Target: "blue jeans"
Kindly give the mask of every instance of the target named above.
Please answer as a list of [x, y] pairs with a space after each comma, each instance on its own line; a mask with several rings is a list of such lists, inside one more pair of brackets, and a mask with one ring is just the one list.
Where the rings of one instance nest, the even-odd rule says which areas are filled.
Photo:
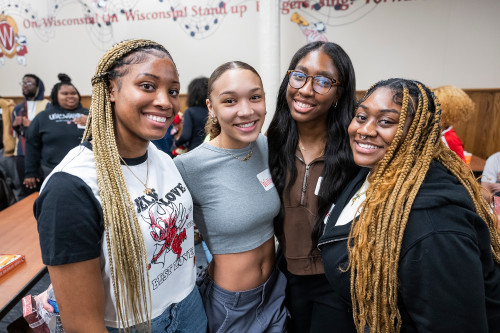
[[[161, 332], [174, 333], [174, 332], [191, 333], [202, 333], [206, 332], [207, 320], [200, 294], [197, 287], [195, 286], [190, 294], [184, 299], [181, 302], [172, 304], [159, 316], [155, 318], [151, 321], [151, 333]], [[116, 328], [107, 327], [108, 331], [111, 333], [117, 333], [120, 331]], [[133, 327], [130, 332], [136, 333], [141, 331]]]
[[266, 282], [260, 286], [250, 290], [237, 292], [228, 291], [217, 285], [208, 275], [206, 271], [200, 276], [197, 282], [202, 296], [208, 319], [208, 333], [224, 333], [228, 332], [249, 333], [279, 333], [286, 332], [285, 324], [288, 316], [288, 312], [283, 303], [285, 297], [286, 277], [276, 268]]

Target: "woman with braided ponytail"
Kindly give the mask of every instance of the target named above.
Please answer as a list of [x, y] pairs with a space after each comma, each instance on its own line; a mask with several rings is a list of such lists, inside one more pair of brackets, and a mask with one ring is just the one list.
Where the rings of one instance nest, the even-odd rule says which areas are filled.
[[496, 216], [482, 197], [479, 185], [459, 157], [445, 146], [440, 137], [440, 104], [431, 91], [421, 83], [402, 79], [391, 79], [375, 84], [360, 101], [348, 130], [354, 161], [363, 168], [338, 199], [329, 217], [319, 244], [324, 262], [326, 274], [334, 292], [337, 311], [336, 319], [338, 332], [500, 332], [500, 233]]
[[206, 103], [209, 111], [209, 117], [204, 130], [210, 137], [210, 141], [201, 144], [195, 149], [176, 157], [174, 161], [192, 194], [194, 205], [194, 219], [213, 257], [209, 265], [200, 275], [197, 281], [207, 316], [209, 333], [237, 332], [260, 333], [284, 333], [288, 312], [283, 304], [287, 279], [275, 266], [275, 249], [273, 219], [279, 211], [279, 197], [271, 178], [268, 167], [267, 140], [260, 132], [266, 115], [265, 93], [260, 75], [251, 65], [240, 61], [230, 61], [217, 67], [208, 80]]
[[198, 290], [195, 286], [194, 243], [191, 196], [170, 157], [156, 149], [149, 141], [162, 138], [179, 110], [179, 80], [177, 70], [169, 53], [163, 46], [148, 40], [129, 40], [117, 44], [107, 51], [100, 60], [92, 80], [93, 91], [88, 123], [82, 144], [71, 150], [45, 181], [34, 208], [38, 224], [43, 261], [48, 266], [63, 325], [67, 332], [141, 331], [162, 332], [204, 332], [206, 328], [206, 317]]

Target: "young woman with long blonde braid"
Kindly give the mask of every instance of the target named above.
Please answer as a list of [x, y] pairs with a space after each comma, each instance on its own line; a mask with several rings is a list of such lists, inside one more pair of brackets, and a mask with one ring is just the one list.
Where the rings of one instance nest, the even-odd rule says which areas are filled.
[[157, 149], [149, 141], [162, 138], [179, 110], [179, 79], [176, 67], [169, 53], [163, 46], [148, 40], [129, 40], [117, 44], [107, 51], [100, 60], [92, 80], [93, 95], [87, 127], [82, 144], [70, 151], [45, 181], [34, 208], [37, 220], [43, 259], [48, 268], [64, 327], [67, 332], [143, 331], [162, 332], [204, 332], [206, 328], [206, 317], [200, 295], [195, 285], [194, 240], [191, 196], [170, 157]]
[[481, 195], [480, 186], [460, 158], [441, 141], [440, 118], [441, 114], [439, 102], [428, 88], [419, 82], [400, 79], [391, 79], [375, 84], [360, 101], [348, 130], [354, 161], [363, 168], [358, 175], [346, 188], [335, 204], [318, 244], [322, 252], [326, 275], [332, 287], [337, 310], [336, 319], [338, 332], [500, 332], [500, 237], [497, 218]]

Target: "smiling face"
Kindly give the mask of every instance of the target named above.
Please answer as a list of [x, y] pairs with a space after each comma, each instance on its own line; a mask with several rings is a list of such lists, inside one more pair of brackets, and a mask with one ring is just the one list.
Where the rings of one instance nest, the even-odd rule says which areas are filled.
[[243, 148], [257, 139], [264, 122], [266, 109], [265, 102], [265, 96], [261, 80], [256, 74], [249, 70], [237, 68], [228, 70], [221, 75], [214, 83], [207, 105], [211, 115], [216, 116], [221, 128], [221, 132], [217, 139], [220, 146], [227, 148], [234, 149]]
[[[326, 124], [327, 117], [331, 106], [335, 104], [339, 99], [337, 86], [332, 86], [326, 94], [318, 94], [313, 89], [312, 79], [308, 79], [304, 86], [298, 90], [288, 85], [286, 96], [289, 109], [294, 120], [299, 123], [306, 122], [322, 122]], [[309, 53], [298, 62], [294, 69], [312, 76], [321, 75], [337, 81], [339, 80], [338, 74], [338, 70], [329, 56], [319, 49]]]
[[79, 104], [79, 98], [78, 94], [76, 90], [72, 85], [64, 84], [60, 86], [57, 97], [59, 104], [62, 108], [69, 110], [72, 110], [76, 108]]
[[116, 138], [117, 143], [120, 153], [125, 152], [144, 151], [150, 141], [163, 138], [169, 126], [180, 109], [179, 98], [180, 83], [176, 68], [170, 58], [162, 54], [162, 56], [147, 54], [141, 63], [126, 65], [118, 70], [125, 71], [124, 75], [110, 80], [110, 99], [113, 104]]
[[[355, 163], [359, 166], [373, 168], [383, 158], [394, 138], [396, 134], [401, 112], [401, 105], [394, 103], [394, 93], [390, 88], [382, 87], [377, 89], [364, 101], [360, 104], [348, 129], [351, 147]], [[411, 117], [407, 117], [403, 133], [403, 138], [408, 130]]]

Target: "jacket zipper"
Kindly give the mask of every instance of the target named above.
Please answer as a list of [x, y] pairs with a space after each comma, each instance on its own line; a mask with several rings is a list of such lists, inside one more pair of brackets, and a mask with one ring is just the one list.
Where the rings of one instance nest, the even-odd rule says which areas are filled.
[[318, 243], [318, 246], [331, 243], [347, 240], [350, 238], [347, 235], [346, 237], [335, 239]]
[[304, 205], [305, 195], [306, 190], [307, 186], [307, 181], [309, 173], [309, 169], [310, 165], [306, 165], [306, 169], [303, 181], [302, 191], [301, 196], [301, 205]]

